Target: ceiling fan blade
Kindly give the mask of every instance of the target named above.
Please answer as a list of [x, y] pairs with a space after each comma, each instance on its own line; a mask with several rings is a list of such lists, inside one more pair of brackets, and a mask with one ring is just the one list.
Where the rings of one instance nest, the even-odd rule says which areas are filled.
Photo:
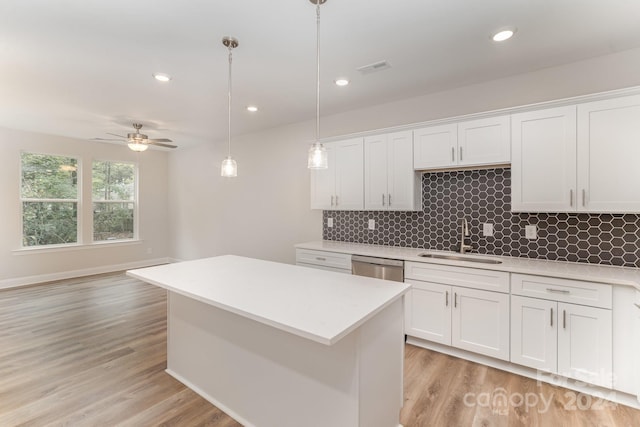
[[164, 138], [156, 138], [152, 139], [147, 139], [148, 142], [174, 142], [170, 139]]
[[124, 140], [123, 139], [107, 138], [91, 138], [91, 140], [96, 141], [117, 141], [124, 142]]
[[158, 140], [148, 140], [144, 143], [146, 144], [153, 145], [161, 147], [170, 148], [177, 148], [177, 146], [173, 145], [156, 142], [154, 142]]
[[106, 133], [113, 136], [116, 136], [120, 138], [126, 139], [126, 137], [121, 135], [116, 134], [108, 132]]

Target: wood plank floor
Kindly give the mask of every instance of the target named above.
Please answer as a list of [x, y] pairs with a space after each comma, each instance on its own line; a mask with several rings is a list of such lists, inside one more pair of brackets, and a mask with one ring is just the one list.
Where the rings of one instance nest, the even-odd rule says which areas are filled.
[[[0, 426], [221, 426], [239, 426], [236, 422], [164, 372], [166, 365], [166, 292], [118, 273], [56, 282], [36, 286], [0, 291]], [[584, 397], [577, 401], [575, 393], [491, 368], [419, 348], [407, 345], [405, 369], [405, 403], [400, 420], [406, 427], [447, 426], [640, 426], [640, 411]], [[300, 426], [314, 425], [302, 420]]]

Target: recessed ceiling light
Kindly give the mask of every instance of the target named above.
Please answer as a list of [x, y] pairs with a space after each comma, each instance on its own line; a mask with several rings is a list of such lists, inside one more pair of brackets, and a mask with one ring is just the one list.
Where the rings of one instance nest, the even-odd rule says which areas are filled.
[[258, 111], [258, 107], [256, 106], [250, 105], [246, 107], [247, 111], [252, 112], [256, 112]]
[[335, 84], [338, 86], [345, 86], [349, 84], [350, 83], [348, 79], [344, 78], [340, 78], [335, 80]]
[[508, 28], [510, 29], [504, 29], [497, 32], [492, 36], [492, 40], [498, 42], [504, 41], [509, 39], [513, 36], [517, 29], [513, 28]]
[[155, 79], [161, 82], [169, 82], [171, 79], [172, 78], [168, 75], [163, 73], [154, 73], [153, 76]]

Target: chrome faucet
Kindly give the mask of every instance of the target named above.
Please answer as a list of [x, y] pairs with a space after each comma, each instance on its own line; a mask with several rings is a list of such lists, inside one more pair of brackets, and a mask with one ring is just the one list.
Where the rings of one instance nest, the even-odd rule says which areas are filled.
[[461, 222], [460, 248], [459, 252], [462, 254], [473, 249], [474, 248], [470, 245], [466, 245], [465, 242], [465, 237], [470, 235], [469, 230], [468, 223], [466, 219], [467, 218], [463, 218]]

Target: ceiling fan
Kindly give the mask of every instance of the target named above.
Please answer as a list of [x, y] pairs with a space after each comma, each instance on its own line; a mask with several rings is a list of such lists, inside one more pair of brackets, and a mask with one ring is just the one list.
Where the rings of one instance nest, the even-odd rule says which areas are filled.
[[[140, 129], [144, 126], [139, 123], [133, 123], [133, 126], [136, 132], [129, 133], [125, 136], [107, 132], [109, 134], [121, 138], [115, 141], [126, 141], [130, 149], [134, 151], [144, 151], [151, 145], [168, 148], [177, 148], [177, 146], [165, 143], [173, 141], [167, 138], [149, 139], [147, 135], [140, 133]], [[100, 138], [94, 138], [94, 140], [103, 141], [113, 141], [116, 139]]]

